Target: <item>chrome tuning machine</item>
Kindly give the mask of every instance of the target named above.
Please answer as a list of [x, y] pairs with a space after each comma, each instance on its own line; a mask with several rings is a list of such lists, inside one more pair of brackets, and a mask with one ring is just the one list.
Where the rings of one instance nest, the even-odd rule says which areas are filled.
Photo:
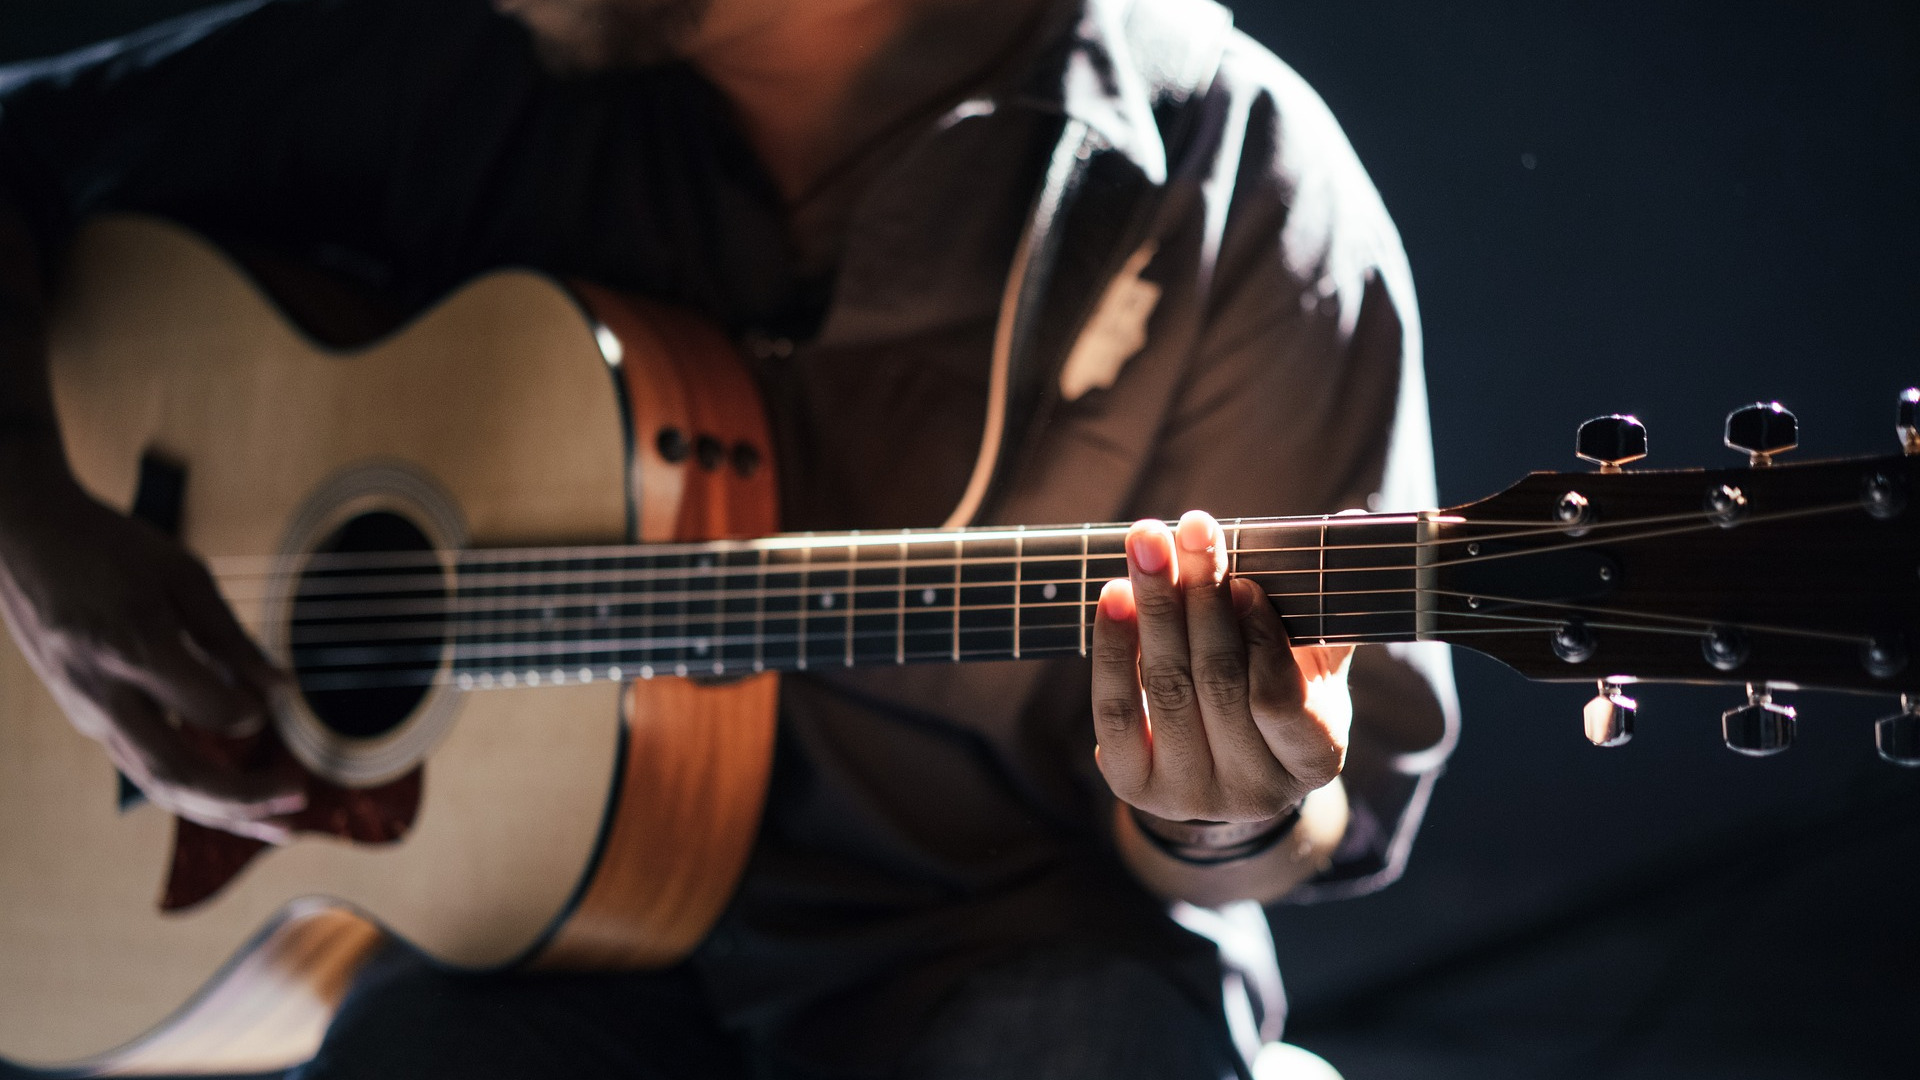
[[1770, 691], [1764, 687], [1747, 684], [1747, 704], [1725, 711], [1722, 716], [1723, 739], [1728, 748], [1747, 756], [1761, 757], [1773, 755], [1787, 749], [1793, 742], [1796, 714], [1792, 707], [1774, 702]]
[[1747, 453], [1751, 466], [1762, 467], [1770, 465], [1774, 456], [1796, 448], [1798, 439], [1797, 418], [1778, 402], [1758, 402], [1735, 410], [1728, 415], [1725, 426], [1724, 441], [1727, 447]]
[[1576, 455], [1581, 459], [1598, 464], [1602, 473], [1619, 472], [1622, 465], [1644, 458], [1648, 451], [1647, 429], [1635, 416], [1622, 414], [1613, 414], [1587, 420], [1578, 427], [1576, 437]]
[[1877, 721], [1875, 727], [1875, 744], [1880, 757], [1889, 762], [1908, 767], [1920, 767], [1920, 695], [1901, 695], [1900, 712]]
[[1587, 739], [1596, 747], [1615, 747], [1626, 744], [1632, 737], [1638, 702], [1624, 694], [1621, 684], [1611, 679], [1603, 679], [1598, 681], [1598, 692], [1586, 705], [1583, 712], [1584, 730]]

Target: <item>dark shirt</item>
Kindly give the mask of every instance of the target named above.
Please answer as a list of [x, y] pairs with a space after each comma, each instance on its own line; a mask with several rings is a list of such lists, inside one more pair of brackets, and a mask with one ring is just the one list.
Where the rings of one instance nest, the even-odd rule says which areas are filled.
[[[1397, 236], [1339, 129], [1305, 83], [1249, 39], [1231, 36], [1201, 129], [1171, 160], [1159, 126], [1172, 113], [1128, 66], [1121, 3], [1066, 4], [1008, 67], [892, 150], [852, 199], [834, 266], [801, 272], [776, 193], [713, 88], [677, 64], [567, 82], [542, 72], [521, 29], [477, 0], [251, 0], [48, 62], [0, 69], [0, 176], [49, 252], [85, 217], [112, 210], [164, 214], [215, 236], [264, 243], [342, 273], [398, 305], [419, 308], [486, 268], [521, 264], [687, 305], [719, 321], [753, 352], [780, 448], [783, 525], [793, 529], [940, 525], [965, 488], [986, 409], [989, 359], [1007, 271], [1063, 124], [1080, 123], [1123, 168], [1192, 196], [1160, 229], [1143, 277], [1159, 289], [1145, 345], [1111, 384], [1058, 402], [993, 509], [996, 521], [1038, 523], [1118, 521], [1203, 507], [1223, 517], [1428, 507], [1435, 497], [1411, 282]], [[794, 1059], [881, 1068], [957, 974], [1023, 945], [1080, 941], [1146, 958], [1204, 999], [1221, 986], [1214, 947], [1177, 926], [1122, 867], [1110, 843], [1111, 797], [1093, 764], [1087, 663], [1069, 660], [788, 676], [766, 820], [739, 894], [693, 962], [720, 1017]], [[1453, 731], [1452, 685], [1444, 653], [1424, 646], [1366, 651], [1355, 665], [1356, 720], [1347, 778], [1356, 816], [1334, 866], [1297, 898], [1364, 892], [1396, 876]], [[1372, 735], [1368, 717], [1418, 716], [1446, 735], [1420, 752], [1391, 752]]]

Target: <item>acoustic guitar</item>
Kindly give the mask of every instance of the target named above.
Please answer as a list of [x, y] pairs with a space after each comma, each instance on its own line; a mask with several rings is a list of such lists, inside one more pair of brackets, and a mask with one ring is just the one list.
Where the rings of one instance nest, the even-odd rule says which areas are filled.
[[[0, 1060], [75, 1074], [272, 1070], [309, 1057], [353, 973], [389, 932], [453, 967], [668, 965], [695, 947], [730, 896], [756, 829], [770, 763], [778, 673], [825, 667], [1085, 655], [1099, 585], [1124, 573], [1123, 524], [777, 535], [772, 451], [753, 385], [722, 334], [687, 315], [591, 286], [513, 270], [481, 277], [373, 347], [336, 351], [302, 334], [227, 256], [176, 226], [113, 218], [86, 228], [70, 256], [53, 343], [55, 395], [74, 470], [93, 493], [175, 533], [206, 560], [241, 620], [298, 679], [266, 737], [205, 745], [241, 764], [289, 754], [310, 778], [296, 841], [279, 849], [183, 823], [142, 800], [63, 716], [14, 650], [0, 648]], [[1225, 521], [1234, 572], [1262, 584], [1298, 643], [1444, 641], [1481, 651], [1536, 679], [1597, 681], [1587, 734], [1605, 744], [1630, 735], [1633, 680], [1745, 683], [1751, 698], [1724, 718], [1729, 743], [1762, 754], [1791, 740], [1793, 713], [1771, 694], [1795, 686], [1910, 696], [1879, 731], [1884, 755], [1920, 762], [1920, 506], [1920, 444], [1912, 390], [1902, 401], [1904, 455], [1787, 465], [1770, 460], [1793, 443], [1792, 416], [1768, 404], [1735, 413], [1728, 438], [1754, 455], [1751, 467], [1708, 471], [1621, 471], [1644, 452], [1644, 430], [1626, 416], [1589, 422], [1579, 442], [1598, 472], [1534, 474], [1491, 499], [1447, 511]]]

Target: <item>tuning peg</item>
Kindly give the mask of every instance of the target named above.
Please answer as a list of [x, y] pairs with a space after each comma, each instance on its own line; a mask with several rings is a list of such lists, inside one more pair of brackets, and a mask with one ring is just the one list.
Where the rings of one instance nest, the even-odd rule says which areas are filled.
[[1725, 427], [1724, 442], [1728, 447], [1748, 453], [1751, 464], [1757, 467], [1770, 465], [1774, 456], [1797, 447], [1797, 420], [1793, 414], [1777, 402], [1758, 402], [1735, 410], [1728, 415]]
[[1638, 702], [1623, 693], [1618, 683], [1603, 679], [1598, 682], [1598, 693], [1586, 705], [1583, 714], [1585, 735], [1592, 744], [1599, 747], [1616, 747], [1624, 744], [1631, 739]]
[[1648, 450], [1647, 429], [1637, 418], [1630, 415], [1615, 414], [1588, 419], [1578, 427], [1576, 439], [1576, 453], [1579, 458], [1601, 465], [1600, 472], [1618, 472], [1621, 465], [1646, 457]]
[[1895, 764], [1911, 767], [1920, 767], [1920, 697], [1903, 694], [1900, 700], [1901, 711], [1875, 722], [1875, 744], [1880, 757]]
[[1900, 395], [1897, 411], [1897, 433], [1903, 445], [1904, 452], [1909, 455], [1920, 454], [1920, 388], [1909, 388]]
[[1772, 702], [1770, 691], [1748, 684], [1748, 704], [1723, 712], [1723, 738], [1728, 748], [1745, 755], [1759, 757], [1775, 754], [1788, 748], [1793, 740], [1796, 715], [1794, 708]]

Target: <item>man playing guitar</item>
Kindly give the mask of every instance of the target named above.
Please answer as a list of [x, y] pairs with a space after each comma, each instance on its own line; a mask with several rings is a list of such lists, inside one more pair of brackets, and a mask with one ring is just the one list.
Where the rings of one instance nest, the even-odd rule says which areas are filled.
[[[1127, 536], [1128, 574], [1102, 591], [1088, 661], [814, 674], [786, 682], [767, 819], [738, 896], [687, 964], [643, 974], [445, 976], [396, 951], [366, 973], [307, 1076], [414, 1073], [856, 1076], [1223, 1076], [1248, 1069], [1215, 949], [1165, 917], [1166, 901], [1208, 905], [1361, 893], [1396, 876], [1446, 747], [1452, 692], [1443, 654], [1292, 648], [1264, 594], [1229, 575], [1221, 529], [1212, 515], [1433, 505], [1432, 473], [1411, 281], [1395, 234], [1338, 128], [1299, 79], [1198, 0], [1006, 0], [497, 0], [498, 13], [473, 0], [277, 0], [217, 8], [72, 57], [0, 72], [0, 595], [16, 641], [71, 719], [153, 801], [185, 819], [277, 843], [303, 801], [298, 776], [227, 768], [192, 751], [177, 722], [228, 734], [260, 730], [289, 678], [240, 628], [195, 557], [88, 495], [67, 470], [46, 373], [45, 311], [62, 244], [81, 217], [112, 209], [157, 213], [317, 264], [410, 311], [490, 266], [525, 265], [675, 302], [718, 320], [751, 355], [775, 434], [785, 529], [888, 528], [974, 522], [1142, 519]], [[1057, 334], [1058, 371], [983, 499], [970, 468], [993, 394], [990, 367], [1009, 265], [1032, 254], [1035, 199], [1072, 138], [1095, 191], [1119, 175], [1154, 195], [1115, 275], [1070, 233], [1056, 257], [1090, 300], [1086, 328]], [[1191, 34], [1204, 79], [1187, 95], [1141, 52], [1163, 38], [1142, 25]], [[1263, 1025], [1276, 1035], [1281, 1003], [1255, 972]]]

